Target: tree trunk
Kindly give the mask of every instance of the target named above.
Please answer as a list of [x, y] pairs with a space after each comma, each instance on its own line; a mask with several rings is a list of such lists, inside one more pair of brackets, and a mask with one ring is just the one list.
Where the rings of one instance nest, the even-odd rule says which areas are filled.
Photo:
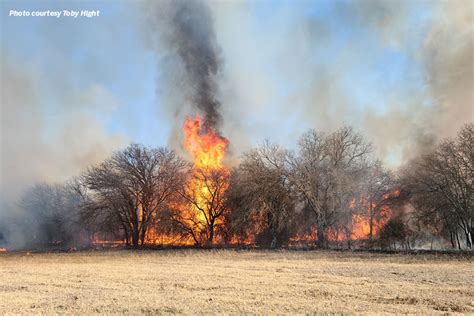
[[375, 209], [372, 208], [372, 204], [370, 201], [369, 212], [370, 210], [369, 223], [369, 245], [371, 246], [373, 239], [373, 221], [374, 217]]
[[126, 245], [129, 246], [130, 244], [130, 240], [129, 235], [127, 230], [124, 231]]
[[450, 231], [449, 233], [450, 235], [450, 239], [453, 250], [454, 248], [455, 250], [456, 246], [454, 235], [453, 232]]
[[138, 223], [134, 223], [133, 226], [132, 236], [132, 240], [133, 248], [138, 249], [139, 245], [139, 241], [140, 233], [138, 227]]
[[271, 240], [270, 244], [270, 248], [273, 249], [277, 248], [279, 245], [278, 239], [277, 224], [275, 221], [271, 221], [270, 224], [270, 231], [272, 240]]
[[465, 231], [466, 245], [467, 250], [472, 248], [472, 236], [468, 229], [466, 227]]
[[461, 246], [459, 238], [458, 232], [455, 232], [455, 236], [457, 241], [458, 249], [460, 250], [462, 249]]
[[269, 246], [270, 249], [274, 249], [278, 247], [279, 246], [277, 229], [278, 225], [277, 221], [274, 217], [273, 213], [268, 211], [267, 218], [270, 231], [271, 239]]
[[124, 232], [125, 241], [127, 246], [131, 245], [130, 244], [130, 237], [129, 230], [126, 223], [120, 218], [121, 222]]
[[141, 246], [144, 246], [148, 229], [148, 225], [150, 221], [150, 214], [149, 207], [147, 206], [143, 206], [143, 204], [141, 208], [142, 212], [142, 218], [141, 227], [140, 238]]
[[140, 242], [141, 246], [144, 246], [144, 244], [146, 233], [146, 227], [143, 227], [142, 230], [140, 238]]
[[207, 242], [207, 245], [208, 247], [212, 247], [214, 235], [214, 219], [211, 219], [208, 230], [209, 230], [209, 234]]
[[277, 234], [276, 229], [275, 230], [272, 226], [271, 230], [271, 234], [272, 238], [270, 245], [271, 250], [272, 249], [276, 249], [278, 245], [278, 238]]
[[146, 237], [147, 229], [148, 226], [146, 222], [142, 222], [142, 226], [140, 234], [140, 240], [141, 246], [144, 246], [145, 241]]
[[327, 242], [325, 232], [325, 226], [322, 220], [320, 219], [318, 219], [317, 228], [317, 244], [318, 248], [325, 249], [327, 249]]

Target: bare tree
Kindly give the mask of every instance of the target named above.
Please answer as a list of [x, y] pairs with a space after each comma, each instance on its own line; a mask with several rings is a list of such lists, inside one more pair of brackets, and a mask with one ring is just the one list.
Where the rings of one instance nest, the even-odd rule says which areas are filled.
[[177, 191], [184, 179], [183, 170], [186, 164], [174, 152], [164, 148], [152, 149], [133, 144], [124, 150], [115, 153], [112, 158], [97, 166], [90, 169], [84, 176], [84, 183], [93, 193], [94, 200], [85, 208], [89, 215], [94, 214], [100, 215], [102, 210], [108, 215], [103, 218], [107, 221], [117, 219], [123, 230], [127, 242], [131, 242], [134, 248], [145, 243], [148, 229], [157, 213], [165, 207], [167, 202]]
[[344, 212], [348, 212], [350, 203], [356, 196], [357, 187], [368, 168], [367, 158], [371, 152], [371, 145], [349, 127], [344, 127], [328, 135], [311, 130], [304, 134], [299, 141], [299, 150], [297, 154], [290, 154], [288, 160], [290, 166], [288, 176], [292, 183], [299, 193], [307, 208], [314, 214], [317, 228], [317, 242], [319, 247], [328, 248], [327, 239], [328, 229], [334, 226], [337, 220], [344, 216]]
[[396, 250], [399, 243], [404, 250], [409, 250], [410, 248], [409, 238], [410, 232], [406, 224], [406, 221], [401, 214], [393, 217], [389, 219], [387, 223], [381, 228], [379, 241], [382, 248], [386, 248]]
[[48, 244], [67, 245], [75, 241], [79, 236], [81, 229], [77, 222], [80, 206], [83, 202], [82, 196], [77, 193], [69, 183], [52, 185], [44, 183], [40, 183], [33, 186], [24, 192], [19, 205], [31, 221], [25, 229], [25, 234], [32, 233], [31, 240], [33, 240], [38, 244]]
[[233, 205], [232, 221], [237, 231], [247, 230], [262, 238], [262, 243], [266, 244], [265, 236], [269, 235], [268, 246], [272, 248], [280, 247], [288, 236], [288, 232], [295, 215], [295, 205], [297, 201], [296, 197], [292, 192], [291, 186], [285, 174], [284, 166], [285, 152], [276, 145], [264, 142], [261, 146], [245, 154], [241, 163], [234, 173], [231, 189], [231, 198]]
[[458, 230], [462, 231], [467, 248], [472, 248], [474, 207], [474, 124], [471, 123], [463, 127], [455, 140], [446, 140], [430, 152], [415, 160], [405, 168], [403, 180], [406, 186], [411, 191], [411, 202], [415, 208], [426, 220], [431, 219], [431, 227], [436, 227], [439, 222], [443, 223], [445, 229], [449, 231], [452, 245], [459, 244]]

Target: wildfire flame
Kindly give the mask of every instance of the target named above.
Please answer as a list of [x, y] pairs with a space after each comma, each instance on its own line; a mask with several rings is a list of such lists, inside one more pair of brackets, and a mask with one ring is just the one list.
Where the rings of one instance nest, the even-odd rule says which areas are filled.
[[212, 127], [204, 127], [202, 119], [198, 114], [195, 118], [191, 117], [186, 120], [183, 127], [185, 137], [184, 142], [184, 146], [193, 158], [195, 168], [218, 169], [224, 168], [223, 161], [229, 142], [229, 140], [218, 134]]
[[[352, 226], [351, 239], [355, 240], [362, 239], [366, 239], [372, 233], [372, 236], [375, 236], [380, 230], [388, 221], [392, 215], [392, 211], [388, 205], [385, 205], [380, 208], [378, 217], [372, 219], [372, 231], [371, 230], [370, 223], [371, 211], [377, 207], [376, 203], [367, 201], [365, 198], [360, 201], [361, 206], [366, 208], [368, 214], [354, 214], [352, 217]], [[391, 198], [395, 198], [400, 196], [400, 189], [396, 189], [393, 191], [388, 192], [383, 195], [384, 200]], [[349, 208], [353, 209], [356, 207], [356, 203], [354, 199], [350, 204]]]
[[183, 127], [184, 135], [184, 146], [193, 159], [193, 171], [196, 176], [188, 183], [188, 189], [196, 194], [196, 205], [191, 206], [192, 210], [190, 210], [194, 218], [191, 222], [200, 223], [198, 230], [204, 231], [206, 223], [206, 216], [202, 213], [209, 208], [209, 201], [214, 201], [215, 194], [214, 190], [219, 190], [220, 196], [227, 190], [228, 184], [221, 185], [210, 183], [206, 179], [212, 172], [217, 171], [222, 172], [228, 176], [229, 171], [223, 162], [229, 142], [229, 140], [221, 135], [213, 128], [205, 125], [200, 115], [194, 117], [189, 117], [185, 122]]
[[[375, 237], [392, 216], [392, 210], [389, 205], [380, 206], [377, 216], [371, 215], [371, 214], [377, 206], [375, 202], [369, 202], [366, 198], [362, 198], [359, 200], [353, 199], [348, 206], [350, 209], [355, 210], [361, 207], [364, 211], [360, 213], [351, 214], [351, 219], [350, 230], [339, 229], [333, 227], [328, 230], [326, 238], [330, 241], [336, 242], [341, 242], [349, 240], [368, 240], [370, 236]], [[317, 239], [317, 232], [316, 227], [312, 227], [311, 232], [291, 237], [289, 242], [296, 243], [305, 243], [312, 242]], [[384, 200], [392, 198], [396, 198], [400, 196], [400, 189], [396, 189], [383, 195]], [[372, 224], [370, 221], [372, 216]]]
[[[171, 207], [182, 215], [180, 219], [193, 230], [195, 234], [202, 237], [206, 232], [206, 227], [209, 223], [204, 212], [209, 209], [210, 200], [214, 200], [213, 196], [224, 194], [230, 185], [226, 182], [217, 187], [206, 181], [206, 175], [216, 171], [229, 175], [230, 171], [224, 164], [225, 155], [230, 141], [218, 133], [216, 129], [206, 125], [203, 119], [199, 114], [194, 117], [188, 117], [183, 124], [183, 130], [184, 136], [183, 145], [193, 159], [193, 175], [186, 185], [186, 191], [193, 193], [194, 201], [187, 203], [186, 199], [174, 202]], [[376, 207], [375, 202], [369, 202], [368, 198], [363, 197], [358, 199], [353, 199], [347, 207], [357, 212], [351, 215], [349, 229], [342, 228], [338, 229], [328, 229], [326, 238], [330, 241], [368, 240], [370, 236], [374, 237], [393, 214], [389, 205], [379, 206], [377, 216], [373, 216], [373, 211]], [[188, 236], [170, 233], [157, 232], [151, 229], [146, 240], [146, 244], [165, 245], [195, 245], [206, 240], [196, 241], [195, 236]], [[313, 242], [317, 239], [317, 230], [314, 226], [310, 232], [298, 234], [289, 238], [290, 243], [295, 244]], [[254, 244], [256, 235], [250, 235], [245, 240], [241, 240], [236, 237], [226, 241], [232, 244]], [[400, 196], [400, 189], [383, 194], [383, 199], [387, 199]], [[211, 243], [218, 243], [220, 239], [217, 235]], [[214, 223], [221, 224], [223, 219], [217, 218]]]

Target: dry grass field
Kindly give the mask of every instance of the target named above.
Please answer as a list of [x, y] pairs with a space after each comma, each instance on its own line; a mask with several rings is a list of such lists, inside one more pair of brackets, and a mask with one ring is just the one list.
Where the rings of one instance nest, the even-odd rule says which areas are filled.
[[198, 250], [129, 251], [123, 250], [41, 254], [13, 253], [0, 254], [0, 314], [64, 313], [68, 314], [115, 313], [135, 314], [214, 313], [305, 313], [320, 312], [357, 313], [474, 313], [474, 266], [470, 259], [430, 255], [393, 255], [341, 252], [268, 251]]

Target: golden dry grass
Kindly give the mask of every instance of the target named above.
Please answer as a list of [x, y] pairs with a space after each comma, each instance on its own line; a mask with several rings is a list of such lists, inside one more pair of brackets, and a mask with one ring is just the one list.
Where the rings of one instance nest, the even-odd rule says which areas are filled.
[[212, 251], [186, 250], [167, 250], [163, 251], [118, 251], [36, 254], [17, 253], [0, 255], [0, 314], [63, 313], [81, 314], [102, 313], [150, 314], [177, 313], [193, 314], [198, 313], [285, 313], [289, 314], [315, 312], [370, 313], [415, 313], [430, 314], [447, 312], [474, 313], [474, 266], [470, 260], [446, 257], [402, 255], [389, 255], [341, 252], [265, 251], [243, 251], [221, 250]]

